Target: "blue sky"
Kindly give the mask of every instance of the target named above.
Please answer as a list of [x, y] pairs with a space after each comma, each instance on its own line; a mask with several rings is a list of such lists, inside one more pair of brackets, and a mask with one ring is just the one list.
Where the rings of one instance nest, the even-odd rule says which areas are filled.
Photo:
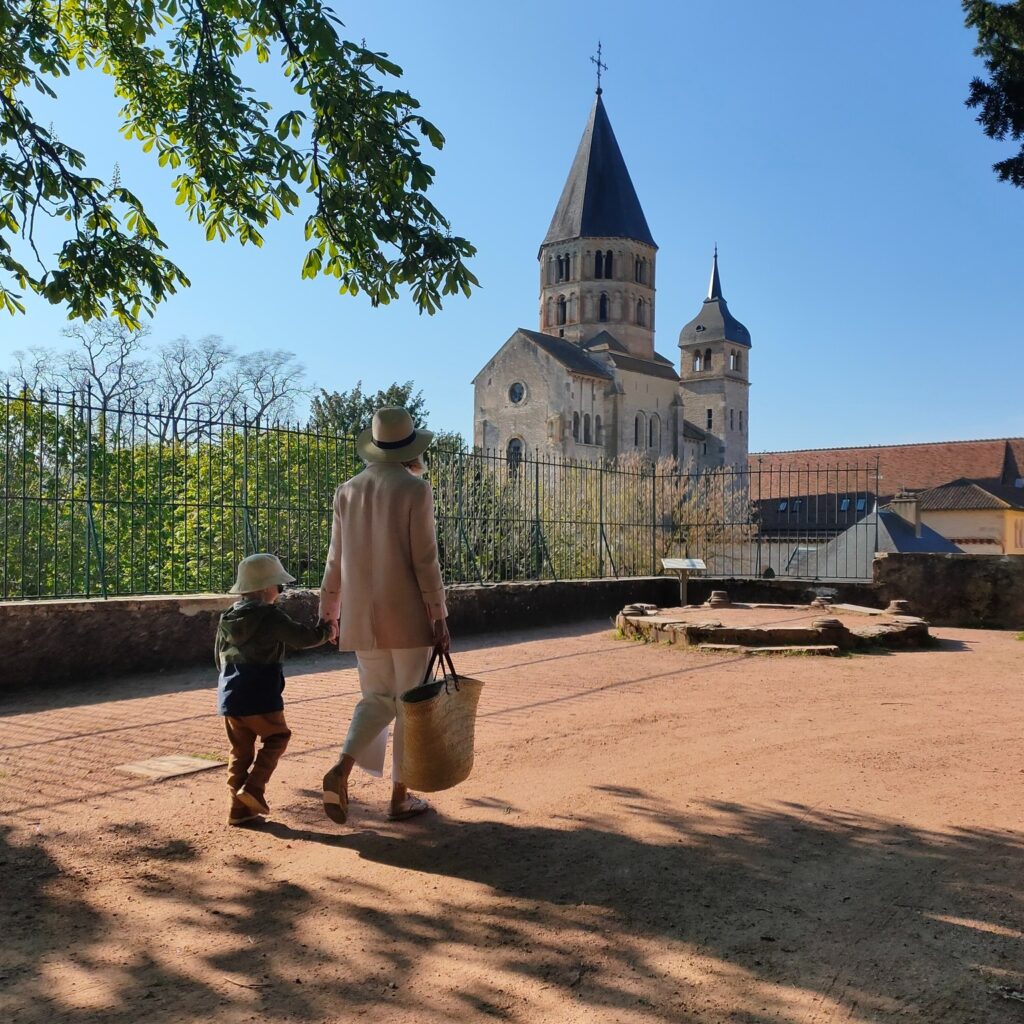
[[[1011, 150], [984, 137], [962, 100], [979, 66], [958, 2], [915, 0], [845, 4], [751, 0], [605, 2], [434, 3], [378, 0], [336, 6], [350, 36], [387, 53], [405, 69], [403, 83], [449, 140], [431, 159], [439, 174], [432, 198], [480, 251], [472, 266], [484, 287], [469, 300], [454, 299], [435, 317], [419, 317], [410, 300], [382, 309], [336, 293], [329, 281], [301, 281], [302, 225], [300, 216], [274, 227], [263, 250], [211, 242], [174, 207], [165, 171], [118, 135], [110, 80], [84, 74], [45, 116], [104, 174], [118, 161], [125, 184], [141, 195], [194, 286], [161, 306], [152, 324], [154, 341], [217, 334], [239, 349], [286, 348], [298, 354], [316, 387], [344, 390], [361, 378], [369, 389], [412, 378], [425, 392], [433, 426], [472, 434], [472, 377], [516, 327], [537, 327], [537, 254], [594, 99], [592, 55], [600, 36], [608, 65], [603, 98], [659, 249], [657, 348], [677, 362], [677, 335], [704, 297], [713, 245], [719, 246], [723, 288], [732, 312], [752, 330], [750, 440], [754, 450], [1006, 436], [1024, 433], [1019, 390], [1024, 308], [1024, 193], [996, 180], [990, 165]], [[62, 343], [63, 311], [34, 300], [26, 317], [0, 319], [0, 368], [18, 347]]]

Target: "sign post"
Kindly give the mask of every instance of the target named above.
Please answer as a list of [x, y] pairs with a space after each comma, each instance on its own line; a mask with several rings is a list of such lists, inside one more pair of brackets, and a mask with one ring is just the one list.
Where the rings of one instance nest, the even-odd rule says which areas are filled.
[[707, 569], [704, 560], [693, 558], [662, 558], [663, 571], [677, 573], [679, 580], [680, 606], [685, 607], [687, 603], [687, 588], [690, 571], [703, 571]]

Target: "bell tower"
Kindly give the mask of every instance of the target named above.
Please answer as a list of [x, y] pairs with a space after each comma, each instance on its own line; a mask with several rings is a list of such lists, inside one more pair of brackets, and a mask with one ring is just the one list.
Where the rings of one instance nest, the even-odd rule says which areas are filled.
[[748, 452], [749, 420], [749, 359], [751, 343], [749, 330], [732, 316], [722, 293], [716, 245], [707, 296], [697, 316], [683, 327], [679, 337], [681, 386], [685, 418], [709, 434], [706, 458], [708, 465], [745, 466]]
[[593, 107], [548, 231], [539, 249], [540, 277], [540, 331], [583, 345], [606, 330], [612, 332], [630, 354], [649, 360], [654, 358], [656, 247], [603, 104], [599, 72], [604, 66], [598, 62], [599, 78]]

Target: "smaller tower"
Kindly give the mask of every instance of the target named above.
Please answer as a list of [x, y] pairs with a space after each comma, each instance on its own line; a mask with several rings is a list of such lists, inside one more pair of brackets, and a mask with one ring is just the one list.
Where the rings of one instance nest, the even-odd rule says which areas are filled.
[[707, 296], [697, 316], [683, 327], [679, 337], [681, 386], [684, 417], [709, 435], [705, 459], [705, 465], [744, 466], [747, 458], [749, 421], [748, 412], [750, 334], [746, 327], [732, 316], [722, 293], [716, 246]]

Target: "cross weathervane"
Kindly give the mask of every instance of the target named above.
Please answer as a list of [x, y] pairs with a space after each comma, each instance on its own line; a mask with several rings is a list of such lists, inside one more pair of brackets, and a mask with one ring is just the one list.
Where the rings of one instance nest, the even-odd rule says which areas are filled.
[[596, 57], [592, 56], [590, 58], [591, 62], [595, 64], [597, 69], [597, 89], [596, 91], [599, 96], [602, 92], [601, 81], [602, 72], [608, 70], [608, 66], [602, 62], [602, 46], [600, 40], [597, 49], [597, 53]]

